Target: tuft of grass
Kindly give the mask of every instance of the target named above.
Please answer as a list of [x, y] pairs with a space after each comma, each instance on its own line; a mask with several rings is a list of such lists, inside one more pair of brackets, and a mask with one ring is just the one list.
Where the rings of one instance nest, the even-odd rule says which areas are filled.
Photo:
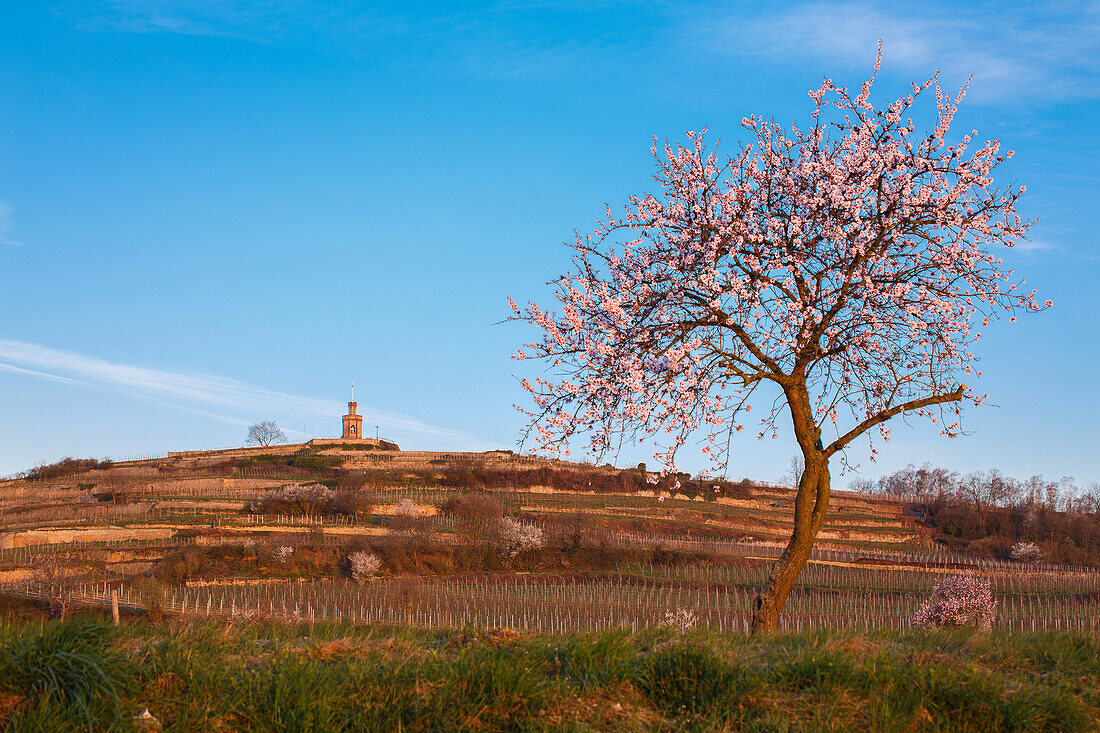
[[439, 684], [427, 697], [424, 711], [448, 729], [471, 729], [489, 731], [508, 731], [529, 729], [536, 723], [539, 713], [547, 704], [550, 685], [539, 655], [522, 643], [510, 643], [497, 648], [486, 645], [476, 645], [465, 648], [441, 670]]
[[789, 661], [777, 665], [771, 674], [776, 684], [790, 690], [826, 694], [832, 692], [838, 688], [846, 688], [860, 685], [867, 677], [858, 672], [849, 657], [832, 654], [823, 654], [814, 650], [804, 655], [800, 655]]
[[739, 712], [746, 693], [759, 684], [757, 676], [749, 669], [732, 666], [711, 649], [695, 646], [676, 644], [650, 654], [645, 661], [639, 683], [644, 694], [660, 711], [672, 717], [693, 720], [704, 718], [720, 718]]
[[614, 686], [630, 681], [636, 681], [638, 674], [637, 656], [638, 650], [632, 635], [624, 631], [610, 631], [597, 636], [577, 634], [570, 634], [561, 638], [551, 649], [554, 664], [558, 675], [585, 691]]
[[232, 693], [237, 703], [232, 713], [237, 726], [242, 730], [339, 730], [340, 710], [344, 703], [347, 673], [340, 664], [333, 665], [298, 656], [282, 655], [276, 661], [243, 669], [236, 675]]
[[0, 689], [18, 696], [24, 701], [12, 724], [27, 729], [37, 729], [39, 720], [49, 723], [51, 714], [76, 723], [83, 729], [92, 729], [94, 723], [119, 718], [122, 692], [130, 675], [129, 665], [123, 657], [110, 647], [112, 628], [96, 622], [71, 621], [67, 623], [45, 623], [7, 638], [0, 650]]

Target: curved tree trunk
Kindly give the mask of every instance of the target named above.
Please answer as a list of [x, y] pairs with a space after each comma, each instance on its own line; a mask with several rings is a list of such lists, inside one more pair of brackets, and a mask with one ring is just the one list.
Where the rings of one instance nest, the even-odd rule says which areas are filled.
[[778, 630], [779, 614], [803, 567], [809, 559], [815, 540], [827, 510], [830, 480], [828, 465], [822, 460], [812, 473], [808, 469], [800, 483], [796, 500], [795, 525], [791, 538], [783, 553], [773, 566], [768, 582], [756, 598], [753, 605], [752, 629], [754, 633]]
[[794, 527], [790, 541], [782, 554], [772, 567], [768, 582], [753, 603], [752, 632], [757, 633], [778, 630], [779, 615], [798, 576], [809, 558], [817, 535], [824, 521], [828, 508], [830, 489], [830, 475], [827, 457], [821, 447], [819, 435], [811, 416], [809, 403], [804, 389], [788, 392], [788, 400], [795, 426], [795, 434], [805, 459], [805, 469], [799, 483], [795, 500]]

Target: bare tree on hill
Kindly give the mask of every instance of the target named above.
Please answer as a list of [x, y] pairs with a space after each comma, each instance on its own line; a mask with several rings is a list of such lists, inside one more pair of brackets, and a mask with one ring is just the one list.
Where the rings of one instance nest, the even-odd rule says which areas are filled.
[[780, 479], [782, 483], [790, 483], [793, 488], [797, 489], [801, 481], [802, 476], [805, 471], [805, 460], [803, 455], [796, 454], [791, 457], [788, 469]]
[[246, 445], [270, 446], [287, 442], [287, 438], [283, 432], [278, 426], [275, 421], [264, 421], [259, 423], [253, 424], [249, 427]]

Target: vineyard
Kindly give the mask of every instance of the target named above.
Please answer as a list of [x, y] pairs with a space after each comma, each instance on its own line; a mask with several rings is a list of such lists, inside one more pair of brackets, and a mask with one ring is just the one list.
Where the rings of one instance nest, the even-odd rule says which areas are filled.
[[[326, 464], [305, 468], [278, 462], [302, 453], [289, 450], [271, 456], [245, 450], [112, 465], [46, 479], [26, 476], [3, 485], [0, 585], [7, 594], [53, 604], [107, 606], [183, 617], [408, 625], [423, 628], [501, 627], [554, 633], [621, 628], [634, 631], [674, 623], [725, 632], [748, 630], [751, 603], [791, 526], [791, 490], [783, 486], [699, 479], [677, 493], [663, 486], [630, 491], [627, 473], [576, 464], [550, 464], [507, 454], [378, 454], [347, 450], [348, 469], [339, 449], [325, 448]], [[1093, 569], [988, 560], [951, 553], [932, 541], [920, 523], [904, 513], [905, 502], [838, 492], [817, 548], [790, 598], [781, 623], [784, 629], [906, 629], [936, 584], [950, 574], [973, 571], [990, 581], [997, 606], [994, 627], [1008, 631], [1063, 630], [1094, 633], [1100, 630], [1100, 573]], [[338, 494], [355, 499], [353, 511], [333, 512], [319, 504], [295, 504], [292, 512], [272, 499], [307, 484], [330, 504]], [[506, 519], [533, 531], [539, 543], [507, 552], [494, 528]], [[356, 552], [375, 556], [378, 570], [369, 577], [351, 578], [348, 558]], [[572, 490], [525, 483], [526, 471], [539, 471], [539, 481], [579, 481]], [[483, 485], [464, 488], [455, 476], [472, 477]], [[486, 489], [504, 476], [517, 485]], [[483, 513], [470, 514], [463, 501]], [[583, 490], [594, 483], [605, 490]]]
[[[763, 580], [761, 572], [726, 566], [702, 565], [677, 568], [645, 565], [625, 567], [613, 577], [546, 576], [435, 578], [402, 578], [371, 582], [278, 580], [200, 584], [166, 589], [152, 602], [148, 590], [109, 583], [71, 587], [64, 591], [80, 602], [107, 605], [113, 589], [121, 603], [137, 609], [154, 602], [160, 609], [177, 614], [247, 620], [404, 624], [422, 628], [503, 627], [553, 633], [621, 628], [633, 631], [665, 624], [678, 612], [695, 625], [718, 631], [748, 631], [751, 598]], [[879, 571], [811, 564], [789, 600], [782, 627], [791, 631], [822, 629], [906, 629], [936, 580], [934, 571]], [[1100, 576], [1034, 573], [1021, 577], [993, 576], [998, 609], [994, 627], [1008, 631], [1061, 630], [1094, 633], [1100, 630]], [[46, 599], [61, 591], [26, 587], [21, 590]]]

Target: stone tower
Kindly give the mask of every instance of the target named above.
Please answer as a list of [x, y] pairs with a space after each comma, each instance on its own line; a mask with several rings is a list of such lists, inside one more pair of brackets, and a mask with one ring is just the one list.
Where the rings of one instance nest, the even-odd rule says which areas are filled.
[[362, 416], [356, 414], [357, 404], [354, 400], [348, 403], [348, 413], [342, 417], [343, 432], [341, 438], [355, 440], [363, 439], [362, 430], [362, 424], [363, 420]]

